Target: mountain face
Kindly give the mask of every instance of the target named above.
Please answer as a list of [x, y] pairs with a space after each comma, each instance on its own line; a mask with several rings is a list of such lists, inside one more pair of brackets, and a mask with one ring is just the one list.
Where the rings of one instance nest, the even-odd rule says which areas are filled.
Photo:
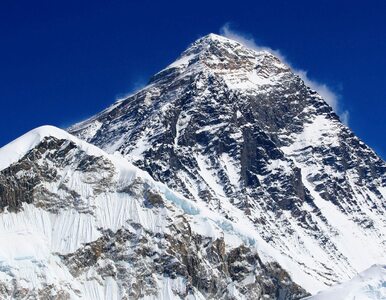
[[288, 271], [296, 282], [311, 292], [350, 278], [367, 267], [385, 260], [385, 228], [386, 164], [345, 126], [327, 103], [275, 56], [265, 51], [259, 52], [249, 49], [237, 42], [215, 35], [208, 35], [192, 44], [175, 62], [154, 76], [146, 87], [129, 97], [119, 101], [101, 113], [68, 129], [71, 133], [111, 153], [118, 152], [140, 168], [147, 171], [152, 177], [192, 200], [204, 204], [211, 210], [233, 222], [241, 223], [262, 240], [257, 246], [262, 256], [270, 257]]
[[99, 114], [64, 131], [48, 126], [33, 130], [0, 150], [0, 298], [20, 299], [298, 299], [350, 278], [375, 263], [386, 263], [385, 232], [386, 164], [345, 126], [327, 103], [272, 53], [249, 49], [235, 41], [211, 34], [196, 41], [173, 63], [152, 77], [148, 85], [134, 94], [117, 102]]
[[0, 156], [7, 159], [0, 173], [0, 267], [0, 299], [171, 299], [242, 298], [244, 294], [249, 299], [267, 298], [294, 299], [307, 295], [306, 291], [291, 280], [287, 272], [274, 262], [263, 262], [243, 231], [221, 216], [213, 214], [210, 210], [175, 193], [121, 157], [109, 154], [55, 127], [45, 126], [32, 131], [0, 150]]

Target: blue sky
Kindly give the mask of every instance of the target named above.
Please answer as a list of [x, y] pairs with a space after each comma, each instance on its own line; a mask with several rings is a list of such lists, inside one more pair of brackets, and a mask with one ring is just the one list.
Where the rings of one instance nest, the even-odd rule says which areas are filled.
[[120, 97], [145, 84], [150, 76], [170, 63], [195, 39], [210, 32], [218, 33], [228, 29], [228, 34], [234, 34], [261, 47], [268, 47], [277, 51], [295, 68], [305, 72], [311, 83], [316, 84], [334, 97], [340, 113], [349, 116], [348, 123], [355, 133], [385, 158], [386, 154], [386, 74], [386, 4], [381, 1], [175, 1], [15, 1], [1, 0], [0, 5], [0, 95], [1, 107], [0, 130], [0, 146], [35, 127], [46, 124], [66, 127], [103, 109]]

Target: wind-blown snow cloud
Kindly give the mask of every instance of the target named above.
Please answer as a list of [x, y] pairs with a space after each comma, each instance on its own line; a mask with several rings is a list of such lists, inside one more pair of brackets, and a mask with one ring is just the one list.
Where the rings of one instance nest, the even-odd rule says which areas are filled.
[[317, 81], [308, 77], [307, 71], [300, 69], [295, 68], [288, 60], [279, 50], [275, 50], [269, 47], [260, 45], [257, 44], [253, 37], [247, 34], [236, 31], [230, 27], [229, 23], [227, 23], [220, 28], [220, 34], [226, 37], [237, 41], [241, 43], [247, 47], [253, 49], [257, 51], [261, 51], [265, 50], [273, 54], [290, 67], [294, 73], [300, 76], [307, 86], [316, 91], [332, 108], [340, 117], [343, 123], [347, 125], [349, 118], [349, 113], [347, 110], [341, 111], [339, 102], [340, 96], [329, 87], [325, 84]]
[[116, 95], [115, 100], [117, 102], [126, 99], [139, 91], [145, 87], [146, 87], [147, 80], [146, 82], [143, 76], [139, 77], [134, 81], [132, 82], [131, 83], [130, 87], [128, 91], [124, 93], [120, 93]]

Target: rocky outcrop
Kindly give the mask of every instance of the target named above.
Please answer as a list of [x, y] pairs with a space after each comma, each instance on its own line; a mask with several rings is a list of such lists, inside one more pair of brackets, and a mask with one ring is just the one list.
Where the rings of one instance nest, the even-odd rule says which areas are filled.
[[62, 257], [63, 261], [69, 268], [75, 278], [84, 276], [90, 268], [94, 268], [101, 277], [114, 277], [120, 284], [122, 299], [139, 299], [145, 296], [158, 296], [157, 278], [167, 277], [171, 280], [184, 279], [186, 286], [182, 291], [177, 289], [173, 291], [176, 296], [183, 299], [189, 295], [194, 296], [196, 290], [207, 299], [229, 299], [241, 297], [248, 299], [299, 299], [307, 295], [307, 292], [292, 281], [287, 273], [276, 263], [264, 264], [256, 252], [242, 245], [231, 250], [227, 250], [224, 239], [218, 239], [214, 240], [191, 232], [188, 221], [181, 216], [171, 227], [171, 234], [162, 235], [149, 232], [145, 230], [138, 224], [131, 224], [134, 230], [125, 230], [121, 229], [114, 233], [106, 231], [100, 239], [85, 245], [74, 253]]
[[[95, 188], [96, 193], [105, 192], [111, 183], [111, 179], [113, 175], [114, 169], [111, 163], [98, 157], [91, 156], [80, 150], [76, 147], [75, 143], [67, 140], [61, 140], [54, 137], [47, 137], [41, 141], [38, 146], [32, 149], [16, 163], [1, 171], [0, 172], [0, 209], [4, 210], [4, 208], [11, 212], [15, 212], [20, 211], [23, 203], [33, 204], [38, 207], [41, 207], [51, 212], [57, 213], [61, 209], [75, 208], [80, 211], [89, 210], [84, 200], [76, 189], [70, 189], [66, 184], [70, 178], [63, 179], [59, 171], [67, 167], [71, 164], [77, 165], [75, 171], [81, 172], [82, 176], [81, 180], [85, 183], [92, 184]], [[48, 183], [60, 182], [57, 191], [53, 192], [46, 188]]]

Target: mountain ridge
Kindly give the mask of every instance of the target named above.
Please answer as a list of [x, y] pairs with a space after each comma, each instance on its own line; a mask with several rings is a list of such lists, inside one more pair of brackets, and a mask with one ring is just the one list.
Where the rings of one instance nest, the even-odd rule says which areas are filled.
[[[210, 294], [214, 297], [238, 295], [238, 288], [243, 286], [249, 290], [249, 297], [258, 297], [262, 294], [306, 295], [305, 291], [290, 280], [288, 274], [277, 265], [261, 261], [253, 246], [255, 242], [245, 229], [214, 214], [204, 206], [186, 199], [170, 190], [165, 185], [156, 182], [145, 172], [137, 168], [118, 155], [111, 155], [53, 126], [43, 126], [29, 132], [0, 151], [8, 151], [16, 146], [21, 149], [20, 144], [26, 145], [23, 156], [0, 171], [0, 228], [3, 244], [0, 250], [0, 290], [2, 297], [41, 299], [50, 298], [78, 299], [84, 297], [88, 299], [126, 298], [167, 299], [191, 297], [195, 299], [203, 299]], [[254, 276], [261, 276], [260, 283], [253, 280]], [[201, 277], [200, 272], [208, 273], [209, 278]], [[277, 277], [287, 282], [279, 283]], [[244, 277], [252, 277], [243, 283]], [[207, 255], [214, 257], [207, 261]], [[231, 287], [237, 282], [238, 287]]]
[[[35, 297], [47, 294], [52, 283], [56, 296], [104, 299], [108, 293], [119, 298], [141, 299], [170, 298], [298, 299], [350, 278], [373, 263], [385, 263], [385, 233], [386, 164], [342, 123], [329, 105], [280, 59], [266, 51], [256, 51], [224, 37], [211, 34], [196, 41], [173, 63], [153, 76], [146, 87], [115, 103], [98, 114], [69, 128], [67, 133], [50, 126], [41, 127], [0, 149], [0, 156], [6, 157], [0, 164], [0, 231], [19, 240], [19, 231], [28, 236], [35, 234], [44, 247], [43, 256], [25, 254], [17, 256], [27, 265], [0, 255], [0, 260], [5, 267], [0, 273], [0, 293], [9, 295], [16, 290], [19, 298], [29, 293]], [[64, 273], [35, 280], [36, 290], [22, 269], [32, 264], [38, 275], [46, 268], [51, 270], [50, 259], [62, 267]], [[51, 238], [44, 226], [56, 232], [49, 220], [55, 220], [59, 233]]]
[[[226, 215], [235, 207], [246, 211], [267, 197], [273, 199], [274, 207], [269, 208], [275, 215], [277, 209], [285, 211], [289, 209], [296, 219], [303, 218], [303, 224], [312, 228], [328, 222], [313, 201], [317, 198], [321, 198], [319, 205], [325, 207], [324, 201], [332, 202], [346, 215], [351, 209], [338, 202], [336, 194], [349, 203], [357, 186], [351, 181], [360, 174], [354, 168], [363, 169], [362, 173], [374, 173], [374, 177], [381, 177], [374, 182], [369, 179], [372, 191], [358, 192], [360, 199], [364, 193], [368, 193], [375, 203], [376, 217], [379, 221], [377, 234], [382, 236], [383, 221], [381, 215], [385, 181], [385, 164], [341, 122], [329, 105], [316, 92], [305, 86], [304, 82], [274, 55], [248, 49], [239, 43], [225, 38], [210, 35], [200, 39], [183, 52], [179, 59], [154, 76], [149, 85], [133, 95], [115, 104], [93, 122], [72, 126], [69, 131], [109, 151], [119, 151], [128, 159], [147, 171], [155, 178], [166, 183], [186, 196], [205, 200], [211, 207], [227, 206]], [[364, 207], [367, 213], [359, 212], [357, 224], [368, 224], [367, 212], [374, 218], [373, 212]], [[254, 198], [241, 204], [234, 204], [236, 193]], [[327, 230], [319, 229], [320, 239], [327, 241], [332, 233], [326, 233], [334, 227]], [[260, 187], [259, 197], [252, 189], [248, 194], [244, 188]], [[87, 126], [94, 126], [95, 132], [87, 137]], [[257, 211], [254, 222], [260, 219], [262, 212]], [[348, 265], [346, 261], [342, 266], [343, 276]], [[270, 207], [272, 199], [261, 205]], [[236, 177], [228, 173], [236, 168]], [[323, 190], [320, 196], [320, 191], [310, 194], [314, 189]], [[324, 249], [329, 257], [332, 249]], [[284, 250], [287, 243], [280, 242]], [[282, 186], [281, 190], [271, 185]], [[382, 256], [381, 245], [378, 257]], [[308, 204], [310, 208], [299, 208]], [[354, 268], [348, 273], [355, 274]], [[366, 163], [363, 159], [370, 155]], [[338, 246], [329, 244], [333, 249]], [[264, 215], [261, 221], [266, 223]]]

